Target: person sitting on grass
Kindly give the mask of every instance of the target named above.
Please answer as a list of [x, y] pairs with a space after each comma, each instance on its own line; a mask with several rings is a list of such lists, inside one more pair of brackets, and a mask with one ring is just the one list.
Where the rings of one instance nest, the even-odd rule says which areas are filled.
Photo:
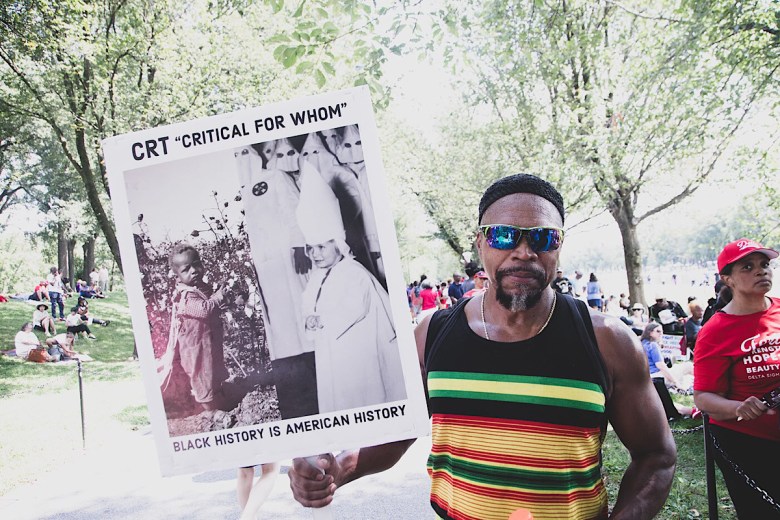
[[65, 334], [60, 334], [46, 340], [46, 345], [48, 348], [48, 354], [56, 361], [65, 361], [76, 357], [77, 353], [74, 349], [75, 337], [74, 333], [70, 332], [63, 333]]
[[33, 322], [27, 322], [21, 328], [19, 332], [15, 335], [14, 343], [17, 357], [34, 362], [43, 362], [54, 361], [41, 344], [36, 335], [32, 332], [33, 326]]
[[48, 337], [57, 333], [54, 321], [48, 314], [48, 305], [45, 303], [39, 303], [33, 313], [32, 321], [34, 325], [34, 330], [42, 331]]
[[76, 291], [80, 298], [104, 298], [104, 297], [96, 286], [90, 286], [86, 282], [82, 280], [78, 280], [76, 286]]
[[83, 337], [91, 339], [97, 339], [92, 333], [87, 324], [82, 320], [81, 316], [78, 312], [78, 307], [73, 307], [70, 314], [68, 316], [65, 321], [67, 328], [67, 332], [71, 332], [75, 335], [81, 333]]
[[44, 280], [39, 282], [35, 287], [33, 293], [28, 296], [28, 300], [43, 301], [49, 301], [48, 282]]
[[88, 302], [85, 298], [80, 296], [78, 299], [77, 304], [78, 313], [81, 317], [81, 320], [85, 322], [89, 325], [94, 324], [102, 326], [108, 326], [111, 320], [104, 320], [97, 318], [93, 316], [89, 313], [89, 306]]
[[695, 407], [690, 407], [674, 402], [668, 392], [667, 383], [675, 387], [682, 388], [683, 386], [677, 379], [664, 362], [659, 345], [663, 335], [662, 325], [656, 322], [650, 322], [645, 327], [640, 339], [648, 360], [648, 365], [651, 379], [665, 409], [668, 418], [676, 418], [681, 415], [696, 418], [699, 414]]

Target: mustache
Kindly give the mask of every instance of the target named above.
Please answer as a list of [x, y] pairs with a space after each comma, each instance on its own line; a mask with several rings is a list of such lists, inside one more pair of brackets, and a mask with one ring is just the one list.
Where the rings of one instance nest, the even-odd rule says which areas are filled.
[[544, 273], [542, 270], [538, 269], [522, 267], [511, 267], [500, 269], [496, 271], [496, 277], [499, 282], [503, 277], [514, 274], [524, 274], [529, 275], [538, 280], [544, 280]]

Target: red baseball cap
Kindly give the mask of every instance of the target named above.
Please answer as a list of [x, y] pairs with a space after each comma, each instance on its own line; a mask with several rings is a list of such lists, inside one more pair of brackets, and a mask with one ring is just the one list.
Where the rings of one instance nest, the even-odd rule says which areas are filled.
[[759, 243], [745, 238], [742, 238], [726, 245], [717, 258], [717, 262], [718, 272], [722, 273], [724, 269], [729, 265], [752, 253], [757, 252], [765, 255], [770, 259], [776, 259], [780, 254], [776, 251], [765, 247]]
[[474, 274], [475, 278], [479, 278], [488, 279], [488, 277], [484, 271], [478, 271], [478, 272]]

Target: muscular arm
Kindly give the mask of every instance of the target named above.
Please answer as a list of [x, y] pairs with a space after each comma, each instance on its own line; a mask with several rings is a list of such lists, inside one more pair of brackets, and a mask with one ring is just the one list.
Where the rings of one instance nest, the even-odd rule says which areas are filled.
[[[316, 469], [304, 459], [299, 458], [293, 459], [293, 466], [288, 472], [290, 483], [294, 498], [305, 507], [324, 507], [332, 502], [334, 493], [340, 487], [364, 476], [384, 471], [395, 465], [416, 439], [408, 439], [375, 446], [359, 448], [359, 450], [343, 452], [337, 456], [329, 454], [319, 456]], [[414, 329], [420, 366], [427, 397], [427, 388], [424, 370], [424, 350], [430, 316], [428, 316]]]
[[660, 401], [650, 381], [645, 354], [635, 335], [617, 319], [592, 312], [593, 323], [599, 347], [608, 370], [608, 376], [612, 382], [612, 391], [607, 407], [609, 420], [618, 436], [630, 453], [631, 461], [622, 478], [619, 493], [612, 512], [611, 519], [651, 519], [658, 513], [666, 500], [672, 483], [676, 462], [676, 448]]

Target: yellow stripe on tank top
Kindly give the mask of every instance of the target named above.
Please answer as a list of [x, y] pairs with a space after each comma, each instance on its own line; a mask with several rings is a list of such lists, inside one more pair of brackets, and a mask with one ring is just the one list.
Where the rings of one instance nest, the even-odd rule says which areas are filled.
[[[458, 503], [451, 505], [461, 512], [473, 517], [485, 520], [506, 520], [512, 512], [521, 507], [528, 509], [533, 512], [534, 520], [558, 520], [570, 518], [596, 518], [604, 508], [607, 498], [605, 490], [590, 499], [581, 499], [574, 503], [545, 503], [541, 504], [523, 500], [500, 500], [493, 497], [480, 495], [463, 490], [457, 490]], [[446, 480], [436, 480], [431, 493], [440, 496], [451, 496], [452, 487]], [[534, 493], [540, 495], [558, 494], [565, 495], [558, 492], [544, 492], [535, 490]], [[576, 507], [570, 507], [575, 503]]]
[[428, 391], [458, 391], [477, 392], [510, 395], [522, 395], [546, 398], [564, 399], [589, 403], [602, 406], [605, 404], [605, 397], [601, 391], [585, 389], [567, 386], [513, 382], [487, 381], [464, 379], [438, 378], [428, 378]]

